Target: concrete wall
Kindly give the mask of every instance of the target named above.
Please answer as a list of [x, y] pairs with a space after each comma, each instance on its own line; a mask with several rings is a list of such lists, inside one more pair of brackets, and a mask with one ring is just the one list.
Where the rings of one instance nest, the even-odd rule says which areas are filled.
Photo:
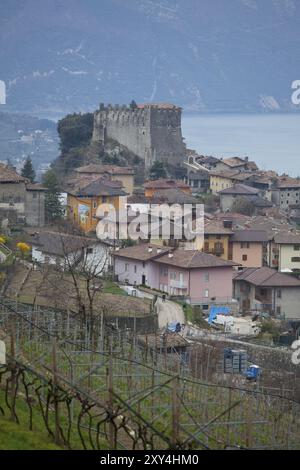
[[96, 112], [94, 119], [94, 125], [93, 140], [99, 142], [104, 142], [110, 138], [118, 142], [126, 147], [145, 161], [146, 168], [150, 168], [154, 161], [157, 160], [168, 162], [174, 165], [183, 162], [185, 155], [185, 146], [183, 142], [181, 128], [181, 111], [179, 108], [169, 109], [160, 109], [149, 106], [142, 109], [132, 109], [124, 107], [120, 108], [112, 107], [105, 108]]
[[220, 197], [220, 204], [222, 212], [227, 212], [231, 210], [234, 200], [234, 199], [233, 195], [227, 194], [221, 194]]
[[119, 329], [125, 331], [129, 329], [133, 332], [140, 334], [148, 334], [155, 333], [158, 328], [158, 320], [157, 315], [153, 314], [142, 317], [128, 317], [120, 316], [122, 317], [115, 316], [111, 317], [107, 316], [105, 318], [106, 322], [115, 324]]
[[35, 227], [43, 227], [45, 224], [45, 191], [28, 191], [27, 189], [26, 194], [25, 208], [26, 224]]
[[21, 182], [19, 183], [14, 183], [0, 184], [0, 208], [5, 210], [12, 209], [16, 211], [18, 215], [25, 216], [27, 225], [41, 227], [45, 225], [45, 203], [44, 205], [45, 195], [44, 191], [31, 191], [26, 189], [25, 183]]

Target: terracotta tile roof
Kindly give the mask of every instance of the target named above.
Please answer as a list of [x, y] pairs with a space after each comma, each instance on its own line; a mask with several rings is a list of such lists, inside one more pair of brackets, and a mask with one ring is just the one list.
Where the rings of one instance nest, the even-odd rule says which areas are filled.
[[292, 244], [292, 245], [296, 244], [300, 245], [300, 234], [288, 232], [278, 232], [274, 237], [274, 239], [275, 243], [280, 244]]
[[159, 180], [148, 181], [143, 185], [147, 189], [154, 189], [154, 190], [178, 188], [181, 189], [186, 189], [190, 190], [190, 187], [182, 181], [169, 179], [157, 179]]
[[184, 192], [178, 188], [171, 188], [169, 189], [164, 189], [156, 191], [153, 193], [153, 197], [156, 199], [161, 201], [161, 203], [176, 204], [197, 204], [198, 200], [194, 197], [191, 195]]
[[142, 243], [131, 247], [124, 248], [114, 252], [112, 256], [119, 257], [141, 261], [148, 261], [154, 259], [163, 255], [173, 250], [173, 248], [167, 247], [161, 247], [163, 246], [152, 244]]
[[239, 157], [233, 157], [229, 158], [223, 159], [220, 161], [227, 165], [234, 168], [235, 167], [244, 166], [248, 163], [246, 160], [242, 159]]
[[133, 168], [129, 167], [124, 167], [109, 165], [93, 164], [89, 164], [89, 165], [81, 167], [75, 169], [75, 172], [80, 174], [84, 173], [93, 174], [103, 174], [107, 173], [112, 176], [113, 175], [134, 175], [134, 171]]
[[266, 267], [259, 268], [247, 268], [242, 271], [239, 271], [234, 277], [234, 282], [245, 281], [256, 286], [269, 287], [300, 287], [300, 280], [292, 276], [286, 274], [280, 273], [273, 269]]
[[238, 230], [237, 232], [236, 230], [231, 240], [234, 242], [267, 242], [269, 238], [268, 237], [267, 232], [262, 230]]
[[168, 254], [163, 256], [156, 260], [156, 262], [168, 265], [185, 269], [202, 268], [227, 267], [231, 267], [237, 265], [235, 262], [227, 261], [209, 254], [203, 253], [196, 250], [175, 250], [171, 258]]
[[213, 235], [219, 235], [217, 234], [224, 235], [232, 235], [233, 231], [229, 228], [225, 228], [222, 221], [214, 220], [212, 220], [204, 225], [204, 233], [208, 235], [210, 234]]
[[227, 188], [223, 190], [219, 191], [219, 194], [226, 194], [245, 195], [258, 195], [260, 191], [259, 189], [253, 188], [249, 186], [242, 184], [237, 184], [229, 188]]
[[13, 169], [4, 164], [0, 163], [0, 183], [16, 183], [25, 182], [26, 180], [25, 178], [20, 175]]
[[41, 184], [36, 183], [32, 184], [33, 183], [27, 183], [26, 185], [26, 189], [30, 191], [47, 191], [47, 188]]
[[280, 189], [284, 189], [293, 188], [299, 189], [300, 187], [300, 179], [290, 178], [292, 177], [283, 176], [285, 177], [279, 177], [278, 185], [276, 186]]
[[269, 240], [272, 240], [275, 235], [281, 232], [287, 232], [293, 230], [295, 228], [284, 220], [264, 217], [262, 216], [256, 216], [247, 220], [244, 224], [245, 228], [249, 229], [258, 230], [263, 230], [267, 233]]
[[40, 231], [42, 232], [37, 232], [32, 235], [32, 245], [37, 247], [43, 252], [51, 255], [60, 256], [66, 256], [66, 255], [80, 250], [84, 248], [89, 247], [100, 242], [96, 239], [67, 234], [63, 233], [47, 231]]
[[249, 218], [250, 217], [242, 214], [231, 212], [227, 213], [223, 213], [215, 214], [214, 217], [216, 219], [225, 221], [227, 220], [238, 221], [241, 223], [242, 223], [248, 220]]
[[212, 156], [204, 156], [200, 155], [202, 156], [196, 156], [196, 161], [200, 163], [205, 164], [213, 165], [218, 163], [219, 161], [220, 163], [220, 159], [217, 158]]
[[240, 172], [236, 170], [214, 170], [210, 172], [211, 177], [212, 176], [216, 176], [229, 179], [235, 179], [235, 176], [240, 174]]
[[122, 188], [122, 183], [118, 181], [111, 181], [102, 177], [94, 178], [89, 177], [85, 178], [77, 178], [72, 180], [68, 180], [66, 187], [66, 192], [75, 196], [85, 196], [89, 197], [106, 196], [125, 196], [126, 192]]

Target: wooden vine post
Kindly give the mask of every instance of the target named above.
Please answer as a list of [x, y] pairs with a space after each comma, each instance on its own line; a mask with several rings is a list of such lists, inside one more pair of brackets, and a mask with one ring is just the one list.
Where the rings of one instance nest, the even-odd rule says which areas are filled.
[[54, 394], [53, 399], [54, 403], [55, 425], [55, 442], [57, 445], [61, 445], [60, 432], [60, 412], [58, 392], [58, 388], [57, 365], [57, 348], [56, 339], [53, 339], [52, 344], [52, 363], [53, 385]]

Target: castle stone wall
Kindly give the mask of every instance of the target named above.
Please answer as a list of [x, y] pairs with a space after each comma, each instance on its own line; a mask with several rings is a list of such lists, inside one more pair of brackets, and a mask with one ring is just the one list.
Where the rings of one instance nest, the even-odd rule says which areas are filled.
[[145, 161], [146, 168], [150, 168], [155, 160], [163, 161], [172, 165], [178, 165], [184, 161], [185, 153], [185, 146], [182, 139], [181, 122], [181, 109], [171, 105], [167, 106], [150, 104], [132, 108], [124, 106], [123, 107], [113, 106], [105, 107], [102, 105], [99, 110], [95, 112], [94, 123], [93, 141], [105, 143], [106, 139], [111, 139], [115, 140], [126, 147]]

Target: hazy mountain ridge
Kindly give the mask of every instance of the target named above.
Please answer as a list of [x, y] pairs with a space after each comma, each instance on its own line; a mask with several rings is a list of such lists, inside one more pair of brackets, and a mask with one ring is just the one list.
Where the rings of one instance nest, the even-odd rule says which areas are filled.
[[45, 165], [57, 157], [59, 151], [58, 144], [59, 144], [55, 122], [44, 119], [39, 119], [29, 115], [0, 113], [0, 161], [5, 161], [9, 160], [20, 169], [22, 162], [29, 154], [32, 159], [36, 169], [40, 169], [42, 165]]
[[173, 101], [190, 110], [213, 112], [254, 111], [264, 110], [291, 111], [291, 82], [298, 79], [300, 4], [292, 0], [189, 0], [63, 0], [44, 0], [42, 10], [37, 0], [1, 0], [3, 14], [0, 19], [0, 79], [6, 80], [8, 95], [6, 110], [56, 117], [74, 111], [95, 109], [100, 101], [125, 103], [134, 98], [138, 101]]

